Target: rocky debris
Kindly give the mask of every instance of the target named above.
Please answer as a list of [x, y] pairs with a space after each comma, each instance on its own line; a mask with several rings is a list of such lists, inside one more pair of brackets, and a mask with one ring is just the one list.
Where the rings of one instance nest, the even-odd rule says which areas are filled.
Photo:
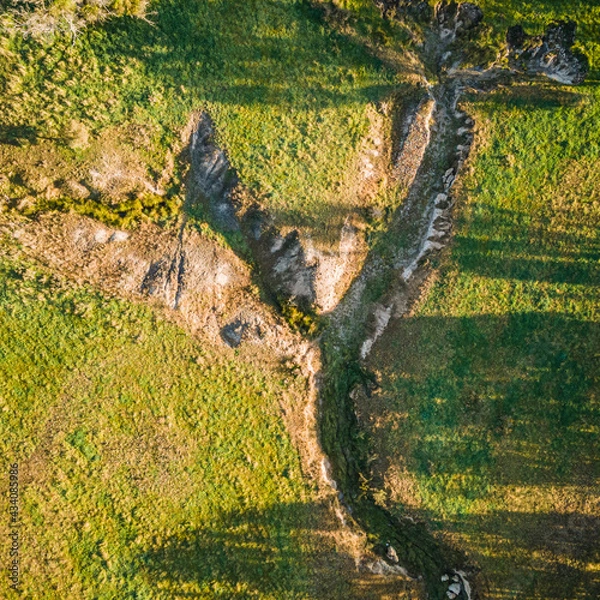
[[399, 565], [391, 565], [387, 562], [381, 559], [377, 560], [371, 561], [364, 561], [361, 566], [373, 574], [389, 576], [401, 576], [407, 579], [414, 580], [410, 575], [406, 569]]
[[224, 342], [229, 346], [236, 349], [240, 344], [248, 327], [248, 323], [238, 319], [237, 319], [222, 328], [220, 334]]
[[242, 221], [242, 230], [247, 235], [247, 240], [260, 267], [262, 278], [270, 289], [279, 299], [290, 302], [304, 310], [311, 308], [316, 299], [314, 284], [316, 266], [308, 260], [305, 250], [301, 242], [299, 232], [294, 229], [284, 236], [276, 228], [267, 213], [255, 204], [244, 215]]
[[364, 340], [360, 351], [360, 355], [363, 360], [367, 357], [376, 341], [386, 329], [392, 315], [394, 306], [390, 305], [386, 306], [382, 305], [377, 305], [374, 309], [367, 327], [370, 332]]
[[394, 13], [398, 16], [406, 16], [416, 21], [425, 22], [430, 20], [432, 12], [431, 5], [425, 0], [376, 0], [376, 3], [385, 15], [389, 15]]
[[561, 21], [550, 24], [547, 28], [543, 36], [531, 36], [526, 33], [521, 25], [516, 25], [509, 28], [506, 35], [507, 55], [509, 66], [512, 70], [525, 73], [530, 75], [543, 74], [554, 80], [567, 85], [577, 85], [583, 82], [589, 71], [589, 61], [583, 53], [571, 49], [575, 42], [576, 24], [572, 21]]
[[408, 187], [412, 184], [420, 166], [431, 136], [431, 123], [435, 103], [430, 96], [426, 95], [417, 106], [413, 114], [408, 117], [406, 127], [402, 134], [402, 140], [393, 159], [393, 176], [398, 186]]
[[237, 208], [232, 198], [232, 192], [237, 182], [236, 174], [230, 166], [229, 161], [224, 152], [214, 142], [214, 129], [212, 121], [208, 114], [203, 111], [200, 116], [195, 130], [192, 135], [189, 149], [191, 166], [191, 175], [188, 183], [189, 195], [193, 199], [198, 196], [207, 201], [212, 217], [219, 228], [228, 231], [239, 231], [239, 225], [236, 214]]
[[447, 584], [446, 596], [451, 600], [462, 599], [467, 600], [471, 600], [471, 588], [463, 571], [454, 571], [449, 574], [447, 573], [441, 576], [441, 581]]
[[257, 261], [263, 278], [273, 293], [281, 300], [287, 301], [304, 310], [315, 307], [326, 312], [334, 308], [347, 286], [350, 279], [356, 268], [355, 262], [358, 254], [364, 252], [363, 243], [351, 221], [346, 221], [340, 232], [340, 241], [337, 249], [330, 251], [317, 250], [308, 236], [302, 238], [298, 230], [292, 230], [285, 235], [279, 232], [266, 212], [255, 204], [242, 216], [242, 229]]
[[462, 586], [458, 583], [451, 583], [448, 587], [447, 596], [452, 600], [457, 597], [458, 597], [462, 590]]
[[483, 19], [483, 11], [477, 6], [468, 2], [458, 3], [454, 1], [443, 1], [436, 6], [435, 11], [435, 17], [439, 27], [441, 39], [453, 39], [457, 36], [461, 36], [470, 33], [480, 24]]
[[305, 252], [300, 240], [300, 236], [297, 230], [292, 230], [279, 242], [280, 237], [277, 233], [277, 250], [271, 253], [274, 260], [270, 275], [275, 282], [276, 289], [280, 290], [294, 303], [307, 308], [315, 302], [315, 295], [313, 283], [315, 266], [307, 263]]
[[[428, 225], [419, 247], [412, 260], [402, 264], [402, 277], [405, 282], [409, 281], [426, 256], [433, 251], [443, 249], [449, 238], [452, 224], [449, 215], [449, 211], [454, 203], [449, 196], [449, 192], [455, 180], [456, 175], [467, 156], [470, 148], [470, 141], [456, 146], [456, 151], [453, 159], [455, 166], [447, 168], [442, 177], [440, 184], [444, 191], [436, 193], [430, 204]], [[454, 110], [454, 118], [466, 122], [464, 114]], [[463, 136], [470, 130], [463, 126]]]
[[388, 543], [386, 545], [386, 558], [390, 561], [396, 564], [400, 561], [399, 560], [396, 550]]

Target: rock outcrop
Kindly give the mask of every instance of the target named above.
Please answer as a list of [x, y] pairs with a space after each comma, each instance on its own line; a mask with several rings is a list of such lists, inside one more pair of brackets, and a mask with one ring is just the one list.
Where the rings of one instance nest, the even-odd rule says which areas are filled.
[[469, 2], [459, 3], [452, 1], [448, 2], [442, 2], [435, 7], [435, 17], [439, 27], [441, 39], [452, 39], [470, 33], [480, 24], [483, 19], [483, 12], [479, 7]]
[[509, 65], [512, 70], [530, 75], [543, 74], [554, 80], [567, 85], [577, 85], [583, 82], [589, 71], [589, 63], [587, 58], [583, 53], [572, 49], [575, 41], [576, 25], [573, 21], [559, 21], [548, 26], [543, 36], [531, 36], [526, 33], [521, 25], [516, 25], [508, 29], [506, 37], [507, 53]]
[[202, 112], [199, 117], [197, 125], [191, 137], [189, 151], [189, 155], [191, 166], [191, 174], [188, 184], [188, 196], [195, 201], [202, 200], [207, 203], [211, 216], [216, 226], [225, 231], [239, 231], [239, 225], [236, 215], [236, 207], [232, 198], [232, 192], [237, 182], [235, 171], [230, 168], [230, 163], [223, 150], [218, 147], [214, 141], [214, 129], [212, 121], [207, 113]]
[[377, 0], [376, 3], [383, 12], [388, 15], [394, 13], [398, 16], [406, 16], [417, 21], [426, 22], [430, 20], [432, 12], [432, 8], [426, 0]]

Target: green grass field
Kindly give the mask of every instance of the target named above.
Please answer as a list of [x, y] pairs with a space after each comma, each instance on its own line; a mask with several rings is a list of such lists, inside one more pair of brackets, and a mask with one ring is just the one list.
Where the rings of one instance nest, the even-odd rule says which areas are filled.
[[[485, 598], [532, 600], [599, 597], [600, 593], [600, 492], [598, 374], [599, 322], [600, 122], [600, 4], [583, 1], [506, 2], [481, 0], [489, 29], [481, 45], [497, 48], [507, 27], [518, 22], [536, 34], [553, 18], [570, 17], [578, 21], [578, 45], [589, 55], [592, 68], [587, 84], [573, 89], [539, 80], [468, 97], [465, 109], [475, 117], [477, 138], [470, 170], [458, 187], [454, 242], [437, 266], [437, 280], [413, 315], [392, 324], [370, 359], [382, 384], [372, 403], [371, 448], [386, 469], [385, 494], [375, 495], [397, 514], [411, 513], [426, 522], [440, 539], [465, 551], [479, 571], [478, 588]], [[303, 382], [259, 356], [230, 351], [190, 337], [152, 311], [59, 282], [34, 265], [4, 257], [0, 263], [0, 451], [3, 472], [18, 461], [21, 481], [23, 597], [30, 598], [351, 598], [354, 593], [335, 555], [326, 514], [303, 475], [278, 407], [282, 394], [304, 394]], [[338, 0], [347, 24], [323, 18], [323, 4], [296, 0], [160, 0], [149, 6], [148, 21], [122, 16], [49, 43], [4, 36], [0, 40], [0, 209], [31, 213], [51, 207], [71, 208], [125, 227], [144, 217], [166, 223], [182, 211], [185, 171], [181, 134], [193, 111], [207, 110], [244, 187], [273, 213], [279, 226], [303, 226], [325, 241], [336, 238], [345, 215], [360, 208], [354, 181], [357, 157], [374, 104], [396, 90], [404, 74], [373, 57], [364, 40], [392, 54], [406, 43], [405, 28], [381, 21], [370, 0]], [[374, 585], [368, 597], [381, 598], [388, 592]], [[2, 578], [0, 596], [9, 593]]]
[[600, 592], [598, 537], [600, 533], [600, 442], [597, 362], [600, 343], [598, 282], [600, 250], [600, 139], [596, 125], [600, 117], [600, 94], [597, 87], [599, 8], [582, 2], [565, 7], [561, 2], [509, 7], [504, 3], [482, 2], [488, 20], [499, 28], [520, 21], [539, 32], [550, 18], [572, 15], [580, 24], [581, 45], [592, 59], [590, 83], [574, 89], [542, 82], [517, 86], [470, 98], [466, 108], [474, 116], [478, 135], [477, 153], [459, 189], [453, 245], [439, 266], [434, 285], [412, 316], [396, 321], [370, 360], [379, 372], [383, 390], [373, 403], [380, 420], [371, 427], [374, 452], [387, 459], [387, 501], [400, 515], [407, 511], [424, 519], [441, 538], [465, 550], [481, 572], [478, 578], [483, 597], [503, 599], [596, 598]]
[[[341, 594], [350, 594], [342, 579], [327, 573], [336, 560], [326, 556], [332, 543], [322, 536], [328, 527], [303, 475], [280, 414], [279, 399], [295, 387], [294, 375], [211, 346], [206, 340], [194, 340], [147, 309], [103, 297], [91, 291], [66, 286], [27, 263], [3, 258], [0, 269], [0, 450], [2, 472], [8, 474], [8, 464], [19, 463], [21, 521], [21, 597], [34, 599], [133, 598], [314, 598], [328, 585]], [[9, 598], [8, 577], [1, 577], [0, 596]], [[2, 479], [2, 491], [8, 486], [8, 475]]]
[[[383, 67], [360, 43], [328, 26], [319, 7], [300, 0], [214, 0], [203, 2], [164, 0], [149, 7], [149, 22], [124, 16], [84, 30], [74, 41], [69, 35], [46, 43], [16, 37], [2, 39], [0, 57], [0, 108], [2, 112], [0, 164], [5, 174], [0, 189], [12, 202], [30, 213], [51, 205], [74, 208], [108, 219], [120, 208], [124, 225], [145, 215], [158, 221], [170, 217], [181, 205], [181, 163], [176, 156], [183, 146], [179, 136], [193, 110], [207, 110], [215, 122], [219, 142], [225, 148], [245, 187], [274, 214], [279, 224], [314, 228], [317, 236], [327, 235], [322, 223], [336, 222], [359, 204], [347, 174], [354, 169], [359, 143], [370, 127], [366, 108], [386, 96], [398, 80], [395, 71]], [[358, 14], [367, 13], [360, 23], [388, 45], [395, 45], [401, 37], [402, 30], [383, 23], [369, 0], [361, 0], [348, 7]], [[84, 202], [73, 195], [69, 181], [85, 182], [91, 190], [91, 199]], [[158, 198], [141, 181], [160, 183], [166, 195]], [[34, 166], [29, 159], [32, 150], [41, 157]], [[105, 209], [93, 211], [90, 203], [101, 203]], [[127, 172], [120, 180], [114, 173]]]

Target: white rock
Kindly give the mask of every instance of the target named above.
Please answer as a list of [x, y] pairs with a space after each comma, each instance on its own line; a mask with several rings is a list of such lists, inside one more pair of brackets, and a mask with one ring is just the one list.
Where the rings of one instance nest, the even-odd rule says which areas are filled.
[[129, 238], [129, 234], [127, 232], [121, 231], [115, 231], [110, 237], [109, 241], [112, 242], [121, 242], [125, 241]]
[[94, 238], [97, 243], [102, 244], [107, 242], [111, 236], [110, 232], [105, 229], [102, 228], [95, 231]]
[[462, 588], [461, 587], [460, 583], [453, 583], [448, 587], [448, 591], [449, 591], [457, 595], [460, 594]]
[[283, 238], [279, 236], [274, 242], [271, 247], [270, 251], [271, 253], [275, 253], [279, 251], [282, 247], [284, 242]]

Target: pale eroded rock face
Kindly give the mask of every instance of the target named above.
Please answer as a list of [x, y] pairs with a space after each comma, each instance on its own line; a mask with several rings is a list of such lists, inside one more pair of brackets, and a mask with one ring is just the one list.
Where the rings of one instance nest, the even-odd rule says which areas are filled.
[[[189, 156], [191, 168], [188, 180], [188, 200], [191, 204], [202, 203], [208, 208], [213, 224], [222, 231], [241, 231], [251, 249], [263, 281], [270, 293], [283, 303], [288, 302], [304, 310], [314, 309], [327, 312], [334, 308], [358, 270], [366, 252], [363, 236], [347, 221], [340, 231], [340, 240], [337, 248], [317, 249], [307, 233], [297, 229], [282, 231], [278, 229], [271, 215], [257, 204], [243, 206], [234, 198], [238, 179], [225, 153], [214, 141], [214, 127], [209, 115], [203, 112], [196, 116], [191, 126]], [[376, 190], [382, 164], [380, 142], [378, 148], [372, 148], [367, 144], [361, 153], [363, 171], [359, 175], [364, 186], [356, 192], [359, 196], [366, 196]], [[179, 268], [186, 270], [185, 257], [176, 266], [165, 260], [152, 266], [143, 289], [156, 289], [155, 278], [174, 277]], [[246, 334], [240, 329], [232, 326], [223, 333], [223, 339], [236, 345]], [[377, 139], [377, 132], [371, 132]]]
[[219, 228], [228, 231], [239, 231], [239, 225], [236, 215], [236, 208], [232, 199], [232, 192], [237, 182], [237, 178], [234, 171], [230, 167], [229, 161], [224, 151], [217, 146], [214, 141], [214, 129], [212, 121], [206, 112], [200, 114], [196, 128], [191, 137], [189, 150], [191, 166], [191, 176], [188, 182], [189, 193], [195, 196], [202, 196], [207, 203], [213, 219]]
[[16, 238], [26, 255], [34, 257], [53, 270], [80, 284], [90, 284], [108, 294], [165, 308], [170, 316], [190, 331], [235, 347], [242, 342], [263, 345], [286, 354], [290, 341], [284, 326], [275, 322], [270, 312], [250, 293], [251, 275], [247, 266], [229, 250], [220, 247], [191, 228], [179, 232], [147, 224], [129, 233], [115, 230], [92, 219], [73, 214], [49, 214], [20, 223], [0, 223], [0, 232]]
[[508, 29], [506, 39], [509, 65], [513, 70], [532, 75], [543, 74], [554, 80], [567, 85], [577, 85], [583, 82], [589, 71], [589, 62], [585, 55], [571, 49], [575, 41], [576, 24], [572, 21], [559, 21], [548, 26], [543, 36], [528, 36], [520, 25], [516, 25]]
[[440, 31], [441, 39], [448, 38], [453, 39], [457, 36], [463, 35], [473, 30], [480, 24], [483, 19], [483, 12], [479, 7], [469, 2], [459, 3], [451, 1], [449, 2], [442, 2], [436, 6], [435, 15]]

